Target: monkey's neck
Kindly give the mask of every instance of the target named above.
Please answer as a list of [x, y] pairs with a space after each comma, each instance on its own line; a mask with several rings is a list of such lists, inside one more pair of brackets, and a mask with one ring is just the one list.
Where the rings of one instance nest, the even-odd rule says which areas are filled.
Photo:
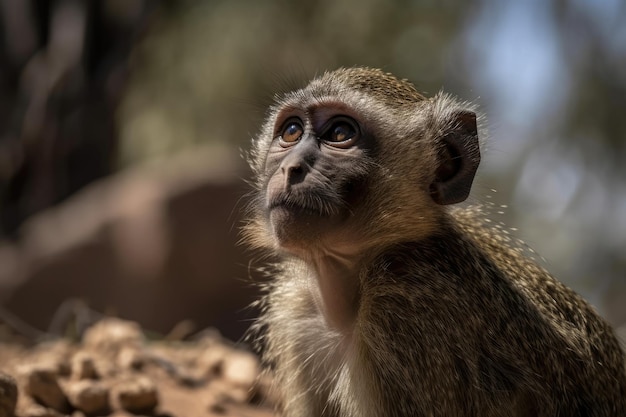
[[314, 285], [311, 289], [315, 300], [328, 325], [346, 336], [351, 336], [358, 310], [360, 293], [359, 264], [357, 255], [347, 256], [341, 254], [325, 252], [309, 259], [307, 263], [311, 270]]

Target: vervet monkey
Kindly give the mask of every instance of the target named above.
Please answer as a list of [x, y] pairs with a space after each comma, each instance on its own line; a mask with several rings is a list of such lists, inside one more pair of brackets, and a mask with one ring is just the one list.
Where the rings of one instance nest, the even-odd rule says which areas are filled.
[[273, 107], [250, 153], [256, 186], [245, 236], [252, 246], [267, 249], [281, 257], [267, 290], [257, 328], [261, 329], [265, 360], [272, 368], [282, 396], [282, 412], [285, 417], [324, 416], [358, 417], [406, 416], [443, 417], [548, 416], [553, 417], [626, 416], [626, 383], [624, 356], [612, 329], [584, 300], [524, 254], [501, 230], [488, 226], [486, 215], [479, 207], [457, 208], [450, 205], [467, 199], [480, 158], [475, 108], [442, 93], [427, 99], [410, 83], [376, 69], [350, 67], [323, 74], [304, 88], [284, 95]]

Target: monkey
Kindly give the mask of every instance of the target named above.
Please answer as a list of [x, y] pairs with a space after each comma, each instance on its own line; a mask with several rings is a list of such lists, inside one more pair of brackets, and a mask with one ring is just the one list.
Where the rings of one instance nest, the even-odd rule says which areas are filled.
[[543, 417], [626, 417], [626, 381], [624, 355], [612, 328], [586, 301], [551, 275], [500, 228], [492, 227], [485, 209], [476, 204], [456, 205], [467, 200], [481, 158], [482, 118], [475, 106], [441, 92], [427, 99], [411, 83], [375, 68], [353, 67], [323, 73], [305, 87], [277, 97], [258, 136], [252, 142], [249, 159], [254, 177], [247, 222], [242, 233], [249, 245], [278, 257], [259, 303], [261, 313], [252, 331], [281, 395], [280, 410], [285, 417], [353, 417], [410, 416]]

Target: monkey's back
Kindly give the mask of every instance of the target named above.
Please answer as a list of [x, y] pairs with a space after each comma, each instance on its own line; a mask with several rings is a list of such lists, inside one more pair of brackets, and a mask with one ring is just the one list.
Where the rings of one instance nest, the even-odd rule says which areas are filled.
[[[527, 353], [527, 366], [534, 371], [534, 382], [530, 384], [539, 399], [546, 394], [547, 408], [554, 407], [552, 412], [545, 415], [626, 416], [626, 366], [623, 352], [611, 326], [579, 295], [556, 279], [537, 263], [522, 244], [511, 239], [504, 230], [485, 223], [487, 216], [479, 206], [453, 209], [452, 213], [458, 229], [474, 243], [481, 254], [487, 261], [484, 265], [493, 264], [497, 274], [485, 274], [496, 282], [502, 280], [502, 284], [495, 286], [508, 288], [510, 298], [503, 298], [504, 305], [493, 304], [498, 310], [508, 312], [500, 319], [513, 320], [520, 339], [506, 337], [502, 341], [513, 340], [523, 349], [517, 351]], [[518, 308], [523, 314], [519, 316], [510, 314]], [[511, 351], [509, 358], [516, 354]]]
[[[286, 415], [404, 416], [415, 415], [450, 416], [626, 416], [626, 380], [623, 354], [610, 326], [578, 295], [552, 277], [498, 231], [483, 225], [480, 209], [455, 209], [440, 232], [424, 240], [395, 245], [364, 266], [361, 275], [361, 302], [352, 338], [347, 342], [335, 331], [327, 327], [307, 283], [309, 271], [297, 260], [286, 261], [267, 298], [266, 311], [260, 323], [268, 327], [268, 359], [275, 364], [281, 386], [286, 387], [286, 398], [297, 398]], [[364, 385], [362, 381], [373, 381], [379, 386]], [[344, 414], [333, 414], [339, 408]]]

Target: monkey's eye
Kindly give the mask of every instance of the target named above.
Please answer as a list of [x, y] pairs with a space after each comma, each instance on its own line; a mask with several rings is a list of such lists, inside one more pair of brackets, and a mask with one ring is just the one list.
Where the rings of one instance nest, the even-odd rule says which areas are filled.
[[356, 125], [351, 121], [343, 120], [343, 119], [333, 123], [322, 137], [325, 142], [332, 146], [340, 148], [348, 148], [355, 142], [358, 137], [358, 133]]
[[290, 146], [296, 143], [301, 137], [303, 133], [303, 128], [301, 124], [297, 121], [291, 120], [286, 123], [284, 127], [280, 136], [280, 141], [281, 145], [286, 146]]

